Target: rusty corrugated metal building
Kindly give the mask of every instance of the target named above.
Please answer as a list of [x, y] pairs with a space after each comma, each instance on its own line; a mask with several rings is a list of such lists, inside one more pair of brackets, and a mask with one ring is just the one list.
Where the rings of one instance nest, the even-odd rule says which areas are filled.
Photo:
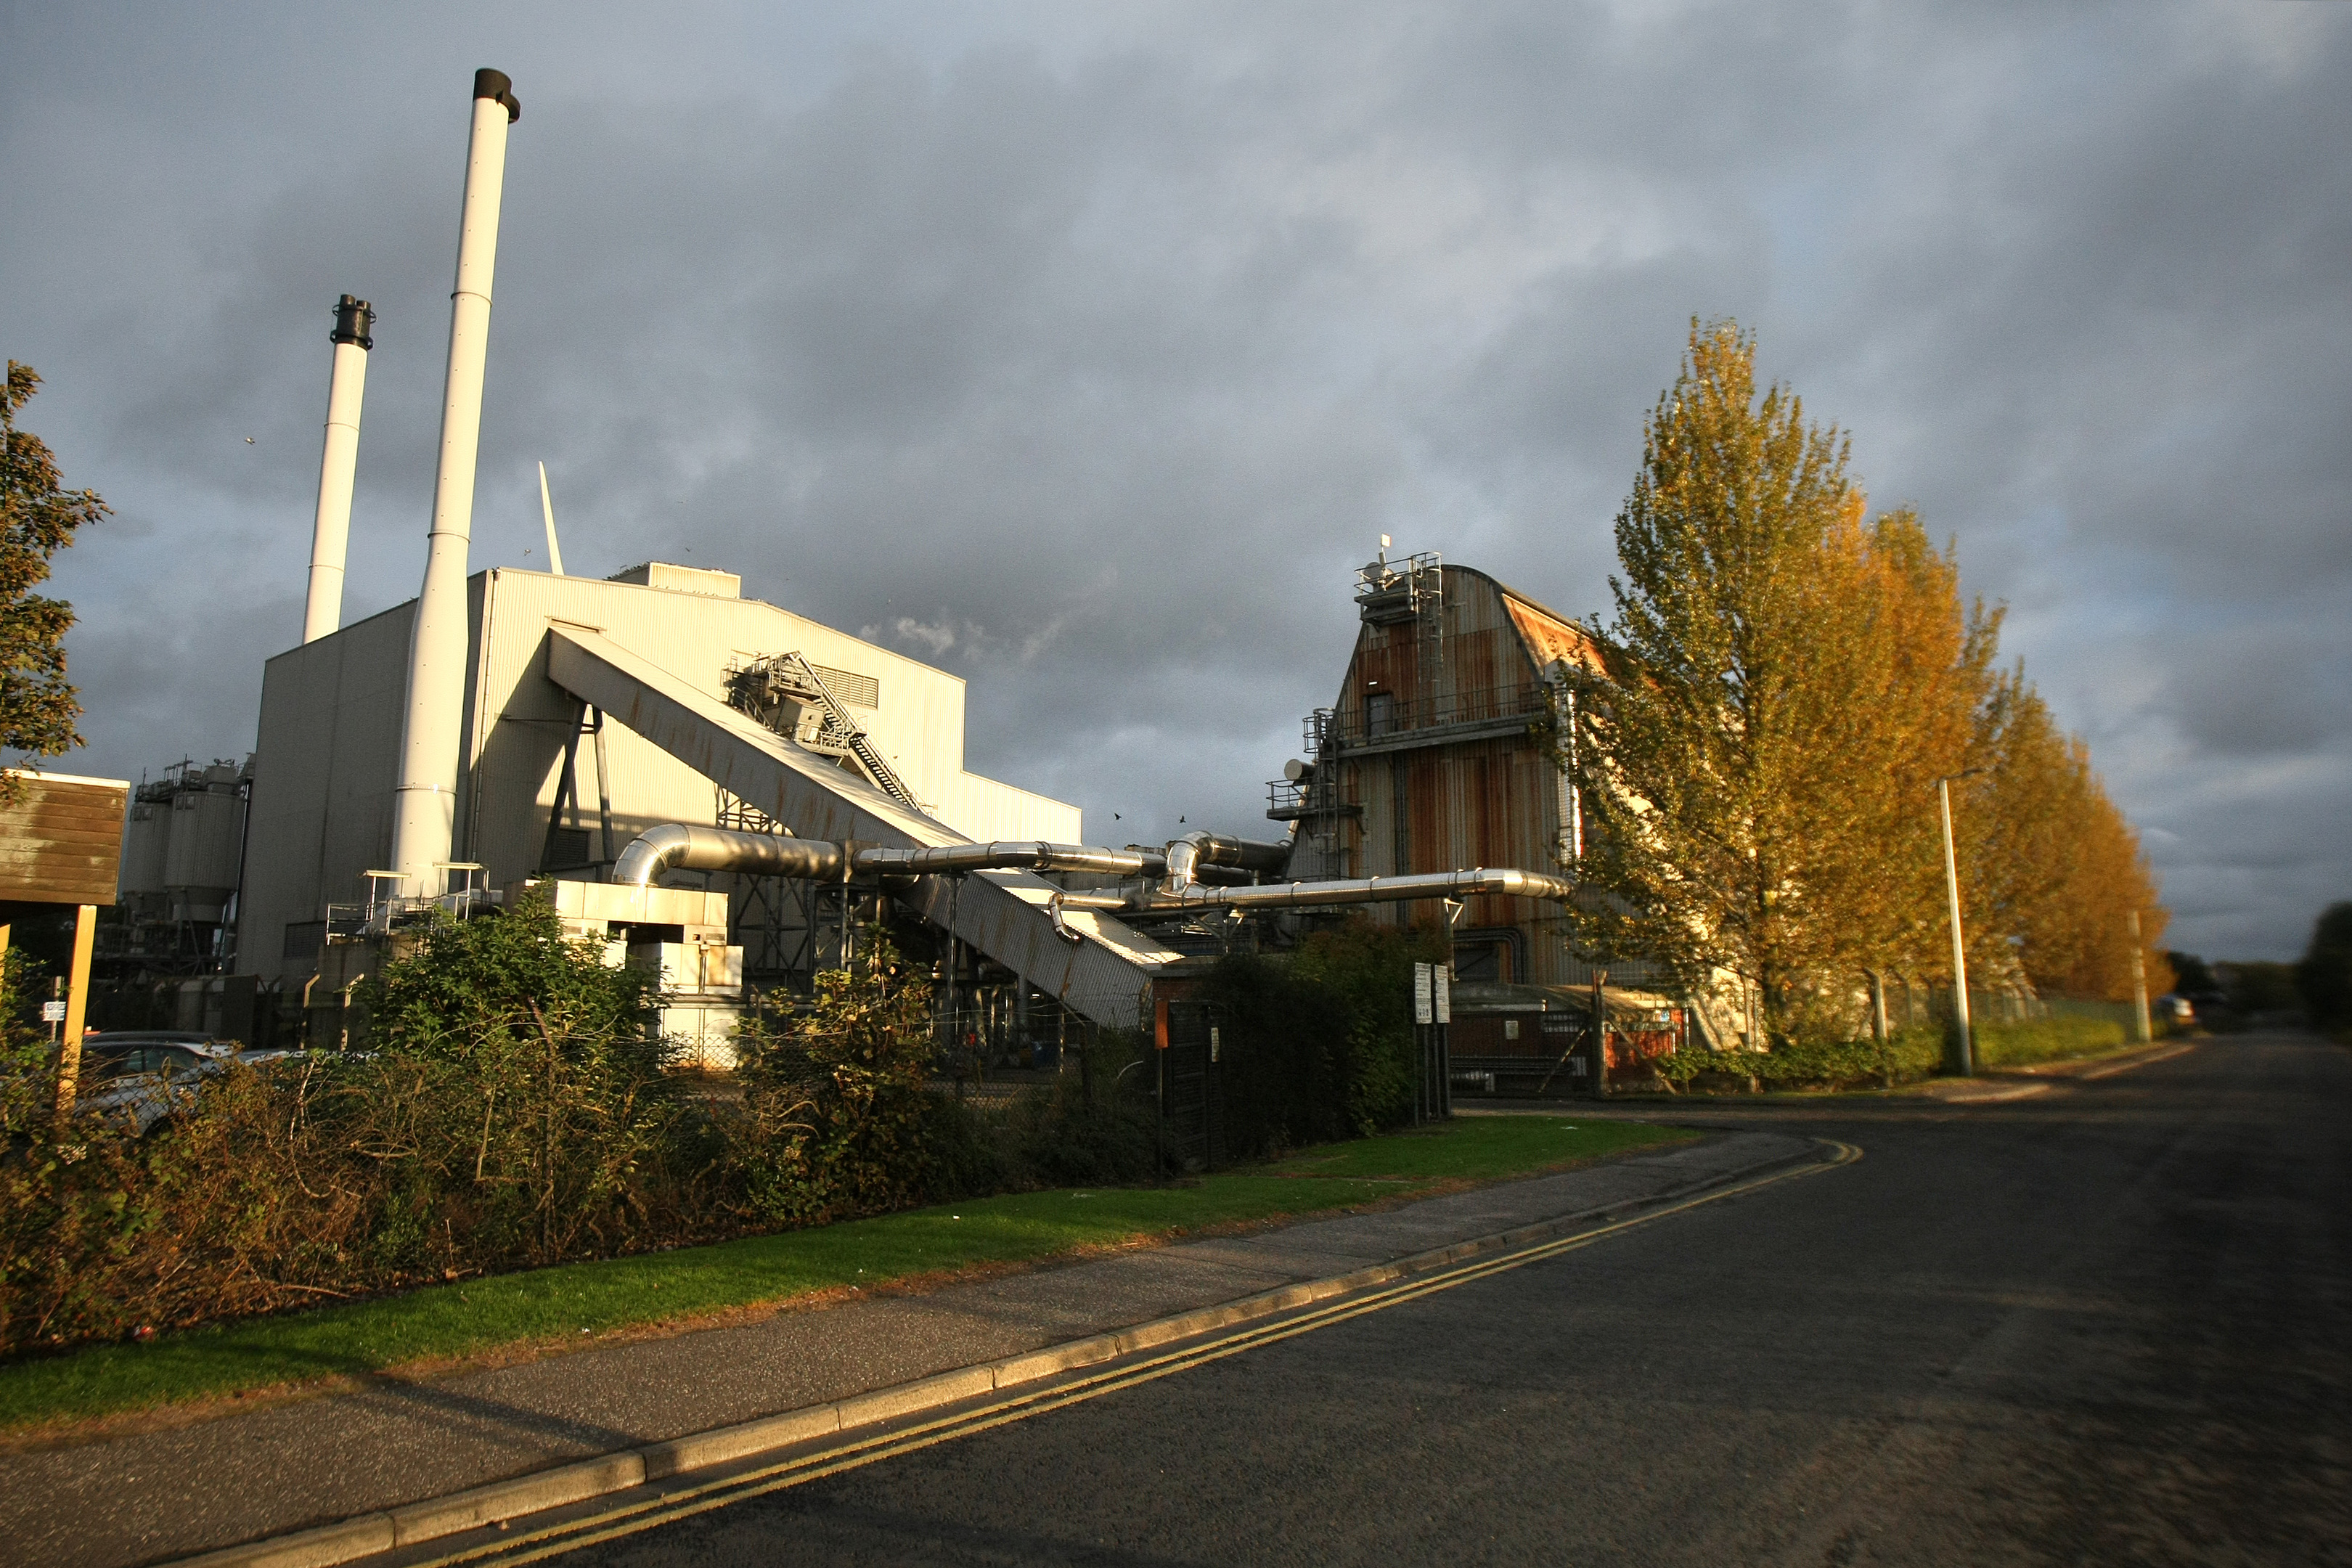
[[[1305, 737], [1313, 761], [1296, 778], [1275, 784], [1271, 816], [1297, 823], [1290, 877], [1374, 877], [1482, 866], [1545, 870], [1575, 866], [1580, 840], [1578, 804], [1553, 748], [1568, 703], [1562, 667], [1601, 668], [1595, 640], [1575, 622], [1483, 573], [1422, 554], [1391, 563], [1384, 554], [1358, 572], [1359, 637], [1336, 702], [1307, 717]], [[1455, 968], [1461, 980], [1541, 985], [1586, 984], [1591, 970], [1570, 952], [1559, 910], [1538, 900], [1489, 896], [1473, 900], [1455, 923]], [[1445, 919], [1440, 905], [1395, 904], [1392, 918], [1406, 925]]]

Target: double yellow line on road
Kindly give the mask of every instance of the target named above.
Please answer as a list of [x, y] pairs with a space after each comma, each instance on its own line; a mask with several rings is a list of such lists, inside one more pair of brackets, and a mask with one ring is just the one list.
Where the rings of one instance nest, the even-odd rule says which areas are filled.
[[1783, 1181], [1853, 1163], [1863, 1152], [1851, 1144], [1823, 1139], [1832, 1156], [1569, 1236], [1423, 1274], [1339, 1300], [1040, 1389], [1000, 1398], [940, 1417], [826, 1447], [775, 1463], [422, 1562], [415, 1568], [456, 1568], [464, 1564], [525, 1564], [635, 1534], [754, 1498], [1026, 1419], [1580, 1249], [1626, 1230]]

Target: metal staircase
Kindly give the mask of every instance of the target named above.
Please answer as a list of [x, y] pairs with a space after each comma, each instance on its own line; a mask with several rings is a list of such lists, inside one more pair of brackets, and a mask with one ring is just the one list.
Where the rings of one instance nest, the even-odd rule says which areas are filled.
[[730, 672], [730, 704], [809, 751], [852, 760], [874, 784], [909, 808], [928, 815], [929, 810], [887, 763], [845, 704], [803, 654], [794, 650], [769, 657]]

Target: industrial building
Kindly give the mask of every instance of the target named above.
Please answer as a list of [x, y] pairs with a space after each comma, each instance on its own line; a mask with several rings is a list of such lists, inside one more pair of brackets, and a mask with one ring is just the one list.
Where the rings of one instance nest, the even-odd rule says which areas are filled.
[[[835, 773], [881, 788], [849, 747], [867, 751], [933, 817], [971, 839], [1079, 840], [1078, 808], [964, 771], [964, 689], [962, 679], [756, 599], [741, 599], [734, 574], [655, 563], [602, 580], [500, 568], [475, 574], [467, 584], [468, 644], [450, 863], [465, 865], [475, 885], [496, 889], [545, 872], [600, 879], [635, 836], [663, 823], [739, 823], [745, 803], [701, 769], [551, 679], [551, 630], [632, 655], [723, 713], [755, 666], [797, 656], [837, 697], [851, 721], [842, 737], [793, 713], [790, 724]], [[367, 873], [390, 861], [394, 774], [406, 703], [405, 662], [416, 606], [414, 601], [278, 655], [267, 663], [254, 774], [253, 857], [247, 869], [243, 969], [273, 979], [307, 972], [324, 939], [330, 907], [363, 910], [371, 891]]]
[[[183, 773], [133, 807], [129, 839], [151, 925], [199, 930], [235, 912], [234, 977], [205, 984], [300, 1012], [317, 1040], [358, 980], [434, 912], [483, 916], [534, 884], [551, 895], [567, 933], [662, 975], [663, 1028], [708, 1068], [731, 1062], [727, 1037], [750, 984], [792, 983], [845, 961], [861, 930], [887, 918], [935, 968], [946, 1037], [963, 1041], [972, 1015], [1018, 1040], [1079, 1025], [1156, 1030], [1163, 1046], [1191, 975], [1274, 911], [1276, 937], [1351, 905], [1393, 903], [1399, 921], [1454, 920], [1466, 973], [1500, 985], [1563, 987], [1580, 978], [1553, 912], [1572, 892], [1576, 804], [1546, 745], [1564, 698], [1559, 668], [1595, 655], [1574, 624], [1480, 574], [1423, 557], [1369, 565], [1358, 582], [1363, 628], [1338, 703], [1309, 721], [1312, 762], [1295, 763], [1273, 805], [1292, 836], [1263, 843], [1198, 830], [1163, 846], [1088, 847], [1076, 807], [966, 771], [964, 684], [943, 671], [754, 598], [729, 573], [651, 561], [606, 579], [567, 575], [547, 499], [549, 572], [469, 568], [471, 511], [506, 137], [521, 111], [505, 76], [487, 69], [476, 76], [436, 486], [418, 597], [347, 627], [340, 621], [346, 546], [373, 310], [350, 294], [338, 301], [303, 643], [267, 661], [256, 751], [247, 767]], [[205, 877], [172, 871], [183, 810]], [[242, 847], [230, 880], [217, 850], [232, 825]], [[172, 837], [159, 851], [152, 828], [169, 796]]]
[[[654, 562], [605, 580], [494, 568], [467, 581], [467, 637], [450, 847], [435, 884], [419, 888], [391, 878], [395, 774], [410, 696], [404, 675], [418, 605], [415, 600], [276, 656], [266, 666], [243, 899], [239, 970], [282, 984], [315, 974], [331, 937], [362, 934], [377, 912], [405, 900], [487, 896], [542, 875], [571, 885], [605, 880], [629, 842], [662, 825], [700, 825], [862, 843], [919, 846], [999, 840], [1072, 844], [1082, 838], [1078, 808], [964, 770], [964, 682], [910, 658], [740, 594], [734, 574]], [[1150, 966], [1180, 956], [1129, 932], [1109, 937], [1118, 955], [1099, 965], [1075, 961], [1114, 922], [1074, 910], [1065, 923], [1087, 930], [1076, 946], [1055, 935], [1042, 907], [1055, 890], [1034, 877], [1027, 942], [1003, 937], [1023, 920], [976, 891], [955, 911], [986, 945], [1026, 953], [1019, 971], [1059, 995], [1083, 991], [1082, 1013], [1132, 1019]], [[836, 958], [840, 898], [782, 897], [769, 876], [704, 869], [668, 876], [726, 895], [723, 920], [609, 920], [614, 926], [719, 926], [758, 974], [803, 972]]]
[[[1599, 669], [1597, 645], [1575, 623], [1485, 574], [1423, 553], [1392, 563], [1384, 553], [1357, 573], [1360, 632], [1335, 703], [1307, 715], [1303, 729], [1312, 764], [1274, 785], [1270, 816], [1298, 825], [1295, 875], [1392, 877], [1462, 865], [1572, 866], [1580, 850], [1577, 800], [1554, 750], [1569, 699], [1560, 677], [1564, 664]], [[1570, 949], [1557, 903], [1490, 895], [1474, 899], [1454, 924], [1457, 979], [1556, 985], [1588, 983], [1590, 973]], [[1401, 924], [1446, 919], [1431, 904], [1400, 903], [1392, 915]]]
[[[1391, 561], [1384, 550], [1356, 574], [1359, 634], [1334, 703], [1305, 717], [1307, 756], [1270, 785], [1269, 817], [1296, 825], [1290, 876], [1387, 879], [1465, 865], [1546, 867], [1571, 879], [1584, 845], [1580, 806], [1561, 756], [1573, 701], [1568, 669], [1601, 670], [1601, 647], [1578, 623], [1487, 574], [1423, 552]], [[1456, 1070], [1487, 1087], [1589, 1086], [1588, 1067], [1578, 1058], [1597, 1007], [1608, 1014], [1612, 1067], [1630, 1074], [1647, 1058], [1675, 1047], [1696, 1018], [1685, 999], [1659, 993], [1664, 976], [1640, 958], [1591, 954], [1578, 946], [1558, 900], [1486, 893], [1454, 908], [1436, 902], [1398, 902], [1391, 916], [1401, 923], [1452, 925]]]

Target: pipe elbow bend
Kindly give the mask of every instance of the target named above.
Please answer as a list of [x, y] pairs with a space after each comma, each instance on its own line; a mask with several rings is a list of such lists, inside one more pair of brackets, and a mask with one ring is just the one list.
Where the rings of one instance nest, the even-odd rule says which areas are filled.
[[661, 873], [685, 856], [693, 844], [693, 832], [682, 824], [664, 824], [644, 831], [625, 847], [609, 873], [611, 882], [642, 888], [651, 885]]

